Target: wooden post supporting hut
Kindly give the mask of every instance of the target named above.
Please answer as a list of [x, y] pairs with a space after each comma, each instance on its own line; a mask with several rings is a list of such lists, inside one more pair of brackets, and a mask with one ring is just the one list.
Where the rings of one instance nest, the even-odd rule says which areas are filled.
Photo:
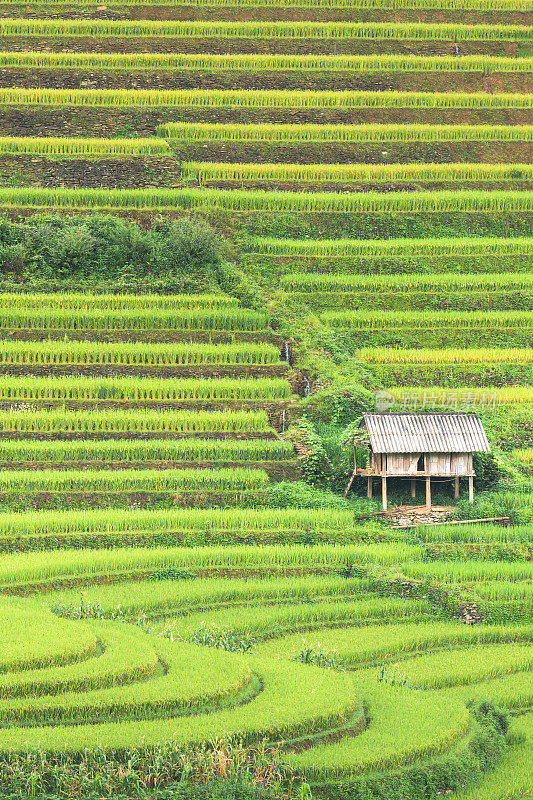
[[431, 478], [453, 481], [455, 499], [459, 496], [459, 481], [461, 477], [468, 478], [469, 500], [473, 504], [473, 452], [490, 452], [490, 447], [481, 422], [476, 415], [463, 413], [376, 413], [364, 414], [360, 425], [369, 444], [369, 467], [363, 470], [355, 466], [346, 494], [356, 476], [367, 477], [367, 496], [372, 498], [374, 477], [381, 478], [383, 509], [387, 511], [387, 477], [411, 478], [411, 496], [416, 498], [416, 483], [419, 478], [425, 481], [425, 507], [431, 509]]

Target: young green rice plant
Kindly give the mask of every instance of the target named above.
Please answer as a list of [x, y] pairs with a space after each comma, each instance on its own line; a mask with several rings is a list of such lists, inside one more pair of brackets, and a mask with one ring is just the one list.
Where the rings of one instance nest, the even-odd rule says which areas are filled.
[[[106, 342], [62, 341], [49, 340], [40, 342], [0, 341], [0, 365], [5, 367], [16, 366], [48, 366], [52, 367], [67, 366], [93, 366], [164, 367], [230, 365], [256, 365], [267, 366], [279, 363], [280, 353], [278, 348], [267, 344], [228, 344], [178, 343]], [[0, 307], [2, 298], [0, 294]]]
[[97, 437], [119, 434], [130, 436], [152, 434], [194, 434], [198, 435], [216, 433], [222, 434], [253, 433], [261, 432], [266, 434], [271, 431], [266, 413], [259, 411], [193, 411], [117, 410], [101, 412], [97, 410], [71, 412], [61, 408], [50, 411], [0, 411], [0, 433], [21, 436], [74, 434], [91, 435]]
[[[503, 625], [462, 626], [448, 620], [439, 622], [418, 620], [394, 621], [391, 617], [387, 625], [364, 625], [323, 629], [308, 637], [310, 647], [323, 647], [337, 650], [342, 660], [353, 667], [359, 668], [378, 664], [391, 659], [407, 658], [409, 654], [418, 655], [433, 651], [440, 652], [455, 648], [506, 642], [522, 642], [530, 640], [533, 630], [531, 624], [513, 626]], [[257, 653], [266, 657], [288, 657], [301, 643], [301, 634], [294, 634], [280, 639], [270, 639], [259, 643]]]
[[113, 511], [51, 512], [1, 515], [0, 520], [0, 535], [8, 536], [43, 535], [53, 533], [59, 536], [64, 533], [104, 533], [108, 531], [126, 532], [134, 530], [159, 531], [185, 530], [220, 531], [230, 530], [248, 532], [256, 532], [273, 530], [284, 531], [297, 531], [302, 529], [312, 531], [328, 530], [341, 531], [343, 527], [354, 529], [351, 512], [336, 512], [320, 509], [260, 509], [256, 510], [242, 509], [219, 510], [185, 509], [172, 511], [164, 510], [127, 510], [118, 515]]
[[88, 440], [66, 441], [4, 440], [0, 440], [0, 461], [8, 462], [12, 464], [19, 462], [27, 465], [50, 462], [55, 464], [100, 461], [109, 464], [116, 462], [137, 463], [150, 462], [185, 462], [204, 461], [237, 463], [259, 461], [275, 461], [294, 458], [293, 446], [288, 440], [272, 439], [239, 440], [223, 439], [212, 440], [192, 439], [162, 440]]
[[[72, 664], [46, 666], [16, 671], [0, 675], [0, 699], [29, 696], [57, 695], [63, 691], [85, 691], [89, 689], [105, 688], [151, 677], [158, 665], [158, 658], [150, 640], [144, 637], [139, 637], [137, 632], [129, 626], [121, 626], [105, 623], [98, 625], [92, 622], [90, 626], [82, 624], [73, 626], [70, 622], [70, 638], [73, 639], [79, 626], [81, 636], [84, 629], [91, 630], [95, 640], [101, 643], [102, 652], [95, 646], [94, 652], [87, 657]], [[52, 628], [58, 621], [60, 629], [66, 629], [65, 621], [56, 617], [61, 616], [71, 619], [98, 619], [97, 615], [84, 614], [84, 609], [78, 609], [78, 616], [64, 615], [58, 602], [47, 617], [48, 627]], [[105, 650], [102, 646], [105, 642]]]
[[178, 379], [170, 381], [165, 379], [137, 378], [52, 377], [19, 379], [12, 377], [0, 376], [0, 403], [48, 403], [61, 404], [72, 401], [79, 403], [99, 404], [107, 401], [162, 404], [183, 401], [213, 402], [226, 401], [276, 400], [289, 397], [291, 393], [290, 384], [284, 379], [257, 378]]
[[425, 690], [439, 689], [460, 684], [471, 684], [510, 673], [528, 671], [533, 664], [533, 648], [525, 643], [507, 643], [505, 644], [486, 644], [482, 646], [470, 647], [466, 650], [452, 650], [426, 654], [400, 662], [399, 669], [408, 671], [411, 678], [411, 686]]
[[28, 37], [153, 37], [243, 39], [312, 39], [333, 40], [337, 39], [394, 40], [479, 41], [528, 41], [531, 37], [531, 27], [516, 25], [481, 25], [405, 23], [303, 22], [266, 21], [248, 22], [202, 21], [134, 21], [126, 20], [80, 19], [76, 20], [58, 19], [5, 18], [0, 21], [0, 35], [7, 37], [21, 36]]
[[529, 606], [533, 607], [533, 586], [530, 580], [521, 581], [491, 580], [486, 582], [476, 582], [475, 592], [477, 596], [485, 600], [504, 602], [519, 600], [527, 602]]
[[[184, 714], [200, 711], [204, 705], [225, 698], [232, 699], [249, 684], [251, 677], [250, 667], [242, 660], [232, 659], [225, 662], [214, 652], [207, 653], [200, 666], [194, 648], [181, 643], [156, 640], [147, 656], [152, 662], [152, 674], [134, 674], [122, 683], [83, 691], [68, 691], [48, 696], [0, 699], [0, 716], [4, 725], [34, 726], [39, 724], [62, 725], [84, 722], [109, 722], [116, 719], [149, 717], [157, 712]], [[136, 650], [136, 639], [145, 639], [142, 632], [131, 628], [129, 647]], [[154, 674], [158, 662], [167, 665], [162, 674]], [[99, 623], [98, 630], [105, 632], [105, 627], [112, 627], [113, 623]], [[146, 649], [146, 645], [142, 641], [138, 650]]]
[[[363, 164], [289, 164], [188, 162], [183, 165], [183, 174], [185, 179], [203, 184], [214, 182], [284, 182], [306, 182], [304, 183], [367, 181], [374, 183], [401, 181], [498, 181], [527, 180], [533, 178], [533, 166], [525, 164], [396, 164], [389, 165]], [[310, 240], [303, 240], [305, 244], [310, 244]]]
[[[533, 210], [532, 193], [516, 191], [464, 191], [368, 193], [257, 191], [207, 189], [142, 189], [138, 190], [15, 188], [0, 190], [0, 205], [8, 207], [26, 206], [31, 207], [121, 209], [156, 209], [173, 212], [181, 208], [200, 211], [219, 209], [240, 212], [266, 211], [270, 213], [290, 212], [343, 213], [525, 213]], [[233, 327], [237, 324], [237, 319], [253, 319], [256, 325], [264, 320], [264, 316], [240, 309], [231, 309], [226, 312], [226, 321], [233, 315]], [[210, 324], [221, 325], [222, 312], [190, 311], [187, 319], [193, 328], [194, 315], [215, 318], [216, 323], [210, 320]], [[153, 311], [151, 317], [163, 327], [162, 321], [172, 315], [161, 313], [161, 323]], [[89, 315], [80, 313], [83, 319]], [[3, 327], [15, 327], [6, 323]], [[129, 313], [124, 319], [130, 320]], [[102, 314], [102, 318], [112, 316]]]
[[248, 491], [264, 491], [268, 485], [268, 476], [260, 470], [255, 469], [182, 469], [170, 470], [93, 470], [75, 471], [41, 470], [28, 472], [22, 471], [3, 471], [0, 475], [0, 493], [7, 494], [48, 493], [137, 492], [223, 491], [243, 490]]
[[[341, 725], [351, 718], [359, 704], [352, 681], [347, 675], [288, 663], [274, 665], [254, 658], [253, 667], [262, 690], [247, 702], [232, 708], [222, 708], [215, 714], [202, 713], [183, 716], [167, 716], [176, 706], [176, 697], [195, 697], [192, 688], [208, 675], [227, 691], [227, 682], [220, 675], [228, 675], [223, 664], [234, 665], [241, 671], [250, 668], [240, 655], [220, 652], [214, 649], [204, 651], [200, 660], [202, 667], [195, 671], [193, 661], [198, 662], [198, 653], [193, 646], [158, 640], [153, 648], [161, 653], [161, 660], [169, 664], [169, 672], [143, 683], [78, 695], [78, 708], [97, 715], [127, 708], [132, 716], [124, 723], [116, 725], [105, 723], [105, 716], [97, 726], [65, 725], [39, 726], [47, 717], [34, 719], [38, 726], [9, 728], [11, 747], [17, 750], [26, 750], [35, 736], [46, 750], [55, 750], [60, 740], [67, 752], [79, 752], [80, 747], [91, 745], [91, 733], [105, 736], [106, 746], [122, 752], [134, 743], [138, 746], [152, 746], [165, 739], [172, 739], [172, 731], [180, 741], [199, 744], [207, 739], [219, 741], [226, 730], [238, 730], [244, 742], [255, 742], [265, 737], [276, 739], [313, 733], [322, 729]], [[41, 708], [52, 711], [56, 707], [57, 721], [61, 722], [61, 711], [68, 724], [70, 710], [75, 708], [67, 694], [44, 703], [33, 700], [31, 710], [35, 718]], [[142, 719], [148, 710], [166, 712], [151, 719]], [[4, 750], [7, 737], [5, 730], [0, 732], [0, 748]], [[186, 649], [188, 666], [179, 663], [180, 656]], [[21, 713], [31, 725], [31, 718], [25, 708]], [[188, 680], [176, 679], [180, 674], [186, 675]], [[200, 699], [204, 702], [207, 698], [204, 691]]]
[[158, 127], [158, 135], [169, 139], [171, 144], [187, 144], [229, 142], [244, 144], [256, 143], [269, 145], [280, 144], [320, 144], [324, 143], [339, 144], [396, 142], [400, 143], [439, 142], [507, 142], [511, 141], [528, 142], [533, 139], [533, 125], [441, 125], [419, 124], [372, 124], [350, 125], [306, 124], [226, 124], [173, 122]]
[[[0, 562], [0, 585], [5, 588], [55, 581], [66, 579], [66, 585], [92, 584], [98, 575], [113, 576], [151, 572], [155, 569], [171, 564], [175, 567], [189, 571], [210, 570], [216, 574], [221, 564], [236, 573], [254, 571], [260, 574], [281, 574], [286, 570], [334, 574], [340, 562], [369, 563], [386, 566], [403, 563], [408, 558], [422, 558], [422, 550], [403, 543], [361, 543], [341, 544], [338, 539], [331, 544], [266, 544], [260, 547], [250, 543], [237, 546], [222, 545], [198, 547], [154, 546], [150, 548], [133, 548], [69, 550], [26, 553], [22, 559], [18, 553], [4, 553]], [[316, 518], [307, 512], [303, 515], [294, 509], [270, 516], [271, 510], [231, 510], [237, 518], [246, 517], [251, 528], [256, 531], [269, 526], [283, 530], [289, 528], [304, 528]], [[354, 522], [349, 516], [334, 514], [327, 517], [329, 527], [334, 526], [339, 533]], [[213, 511], [197, 510], [200, 525], [213, 517]], [[17, 520], [30, 520], [30, 515], [17, 515], [13, 520], [9, 535], [16, 532]], [[122, 602], [123, 592], [121, 587], [119, 594], [110, 600], [110, 606], [114, 607]], [[101, 530], [106, 530], [109, 520], [117, 516], [114, 511], [101, 525]], [[32, 515], [34, 525], [50, 512]], [[144, 527], [148, 514], [140, 522], [133, 520], [133, 527]], [[44, 532], [51, 531], [58, 517], [52, 522], [48, 521]], [[71, 600], [79, 604], [79, 590]], [[150, 516], [156, 516], [161, 512], [151, 512]], [[214, 512], [216, 516], [222, 514], [220, 510]], [[223, 523], [229, 528], [227, 517]], [[75, 515], [69, 512], [71, 521]]]
[[125, 139], [82, 138], [78, 139], [53, 137], [0, 137], [0, 155], [31, 155], [48, 157], [53, 156], [64, 158], [96, 157], [117, 158], [136, 158], [142, 156], [152, 156], [156, 157], [167, 155], [169, 151], [168, 144], [164, 139], [153, 138]]
[[526, 290], [533, 288], [533, 274], [518, 274], [498, 273], [469, 275], [464, 273], [426, 274], [414, 273], [403, 275], [359, 275], [309, 273], [291, 273], [281, 277], [280, 284], [286, 291], [307, 292], [369, 292], [373, 289], [378, 291], [399, 293], [424, 292], [432, 293], [444, 289], [450, 292], [459, 291], [475, 292], [510, 291]]
[[40, 89], [0, 89], [0, 103], [9, 106], [22, 106], [31, 105], [63, 107], [67, 106], [84, 107], [174, 108], [297, 109], [355, 109], [368, 108], [429, 109], [532, 109], [533, 103], [531, 95], [515, 93], [408, 92], [396, 91], [379, 92], [365, 91], [317, 91], [313, 92], [277, 90], [186, 90]]
[[120, 308], [108, 310], [97, 308], [79, 309], [43, 307], [32, 308], [7, 307], [3, 309], [0, 319], [0, 328], [7, 329], [99, 331], [136, 331], [197, 330], [255, 331], [264, 330], [267, 320], [263, 314], [239, 308], [175, 308]]
[[385, 348], [366, 348], [354, 353], [356, 359], [368, 364], [407, 364], [421, 365], [438, 364], [444, 365], [457, 364], [495, 364], [499, 363], [516, 364], [527, 364], [533, 362], [533, 350], [524, 348], [479, 349], [475, 348], [459, 349], [412, 349], [408, 350]]
[[267, 255], [287, 257], [337, 259], [358, 257], [363, 258], [381, 257], [387, 259], [401, 257], [426, 256], [431, 259], [444, 257], [449, 258], [455, 254], [470, 257], [482, 254], [495, 256], [499, 258], [510, 255], [533, 255], [533, 238], [523, 237], [506, 238], [498, 237], [444, 238], [408, 239], [410, 238], [369, 240], [357, 239], [287, 239], [251, 238], [245, 244], [251, 252]]
[[512, 673], [470, 685], [459, 685], [444, 689], [446, 695], [454, 699], [460, 700], [465, 703], [480, 702], [486, 701], [487, 696], [498, 707], [520, 712], [524, 710], [530, 708], [533, 701], [533, 693], [531, 689], [531, 674], [530, 671]]
[[375, 669], [369, 674], [365, 673], [355, 680], [355, 685], [364, 696], [369, 708], [372, 724], [358, 737], [345, 737], [333, 744], [322, 743], [294, 756], [294, 762], [299, 772], [309, 779], [320, 781], [342, 778], [370, 772], [381, 772], [388, 768], [397, 768], [447, 751], [463, 738], [469, 727], [470, 716], [465, 704], [435, 693], [416, 692], [408, 688], [396, 686], [384, 686], [376, 681]]
[[[240, 633], [247, 630], [246, 626], [251, 622], [249, 630], [261, 638], [273, 627], [269, 621], [286, 612], [280, 606], [291, 606], [288, 613], [306, 617], [319, 614], [317, 619], [331, 615], [331, 610], [320, 610], [320, 603], [351, 600], [360, 603], [358, 617], [382, 616], [390, 599], [366, 597], [359, 600], [358, 596], [364, 584], [357, 580], [343, 582], [335, 576], [303, 575], [295, 577], [268, 576], [262, 577], [232, 577], [202, 578], [191, 582], [178, 583], [173, 579], [157, 581], [122, 581], [113, 585], [87, 587], [83, 594], [83, 608], [96, 605], [101, 613], [95, 616], [113, 618], [119, 603], [122, 614], [129, 619], [136, 619], [143, 610], [151, 618], [168, 611], [177, 622], [179, 633], [188, 637], [201, 627], [213, 625]], [[67, 609], [79, 613], [79, 594], [72, 590], [54, 595]], [[310, 597], [318, 598], [317, 603], [308, 603]], [[417, 604], [403, 603], [416, 609]], [[258, 616], [253, 622], [253, 614]]]
[[453, 327], [457, 329], [473, 329], [497, 330], [506, 328], [527, 329], [531, 326], [533, 315], [527, 312], [412, 312], [382, 312], [378, 315], [367, 311], [341, 312], [325, 312], [320, 315], [324, 323], [334, 328], [354, 330], [389, 329], [415, 329], [420, 330], [445, 327]]
[[429, 563], [418, 563], [414, 562], [404, 567], [408, 574], [417, 578], [423, 578], [429, 576], [440, 582], [450, 583], [471, 584], [475, 586], [477, 582], [494, 580], [525, 581], [531, 577], [531, 567], [530, 563], [510, 562], [499, 562], [477, 561], [470, 560], [466, 562], [449, 561]]
[[98, 650], [97, 638], [91, 628], [82, 625], [76, 630], [66, 621], [54, 619], [39, 603], [23, 601], [13, 598], [3, 598], [0, 607], [0, 619], [2, 628], [2, 650], [0, 658], [0, 682], [8, 681], [10, 675], [31, 670], [55, 667], [63, 668], [69, 664], [74, 664], [76, 668], [86, 659], [96, 654]]
[[[350, 595], [320, 598], [320, 602], [305, 600], [301, 602], [288, 602], [266, 608], [257, 607], [254, 601], [250, 601], [250, 607], [224, 610], [193, 612], [184, 620], [181, 615], [176, 622], [177, 627], [186, 634], [198, 625], [226, 626], [241, 635], [248, 631], [262, 639], [276, 638], [298, 631], [302, 632], [347, 624], [364, 626], [372, 622], [389, 619], [391, 614], [396, 616], [396, 623], [406, 619], [417, 619], [426, 615], [430, 607], [423, 601], [404, 603], [395, 599], [374, 598], [359, 591], [355, 588], [355, 593]], [[317, 643], [318, 652], [322, 649]]]
[[59, 292], [51, 293], [31, 293], [25, 292], [17, 293], [1, 292], [0, 297], [0, 308], [13, 311], [24, 309], [42, 310], [43, 308], [67, 311], [94, 311], [107, 312], [111, 310], [121, 311], [126, 310], [133, 314], [140, 311], [164, 311], [214, 309], [229, 309], [238, 305], [237, 299], [226, 294], [173, 294], [169, 295], [143, 294], [126, 295], [122, 294], [103, 294]]
[[[179, 70], [183, 72], [207, 71], [212, 72], [345, 72], [457, 72], [512, 73], [529, 72], [531, 61], [527, 58], [514, 58], [482, 55], [466, 56], [452, 59], [446, 56], [409, 56], [389, 54], [368, 55], [260, 54], [237, 53], [231, 54], [196, 53], [103, 53], [81, 52], [14, 52], [0, 53], [0, 67], [6, 69], [71, 69], [97, 71], [164, 71]], [[147, 139], [146, 144], [148, 150], [142, 154], [162, 154], [167, 144], [158, 140]], [[50, 139], [52, 147], [65, 147], [65, 154], [70, 154], [71, 144], [76, 153], [76, 139]], [[113, 153], [113, 140], [94, 140], [96, 153], [103, 147], [105, 152]], [[118, 147], [134, 148], [136, 140], [119, 140]], [[91, 139], [83, 140], [87, 153], [91, 155]], [[18, 141], [30, 143], [41, 139], [26, 139]], [[40, 152], [31, 149], [26, 152]], [[0, 140], [1, 149], [4, 140]]]

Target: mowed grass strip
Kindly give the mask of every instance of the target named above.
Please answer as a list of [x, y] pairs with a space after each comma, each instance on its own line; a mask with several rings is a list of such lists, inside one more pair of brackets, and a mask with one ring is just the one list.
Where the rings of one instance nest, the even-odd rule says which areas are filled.
[[531, 109], [533, 105], [533, 94], [508, 93], [456, 92], [350, 91], [336, 92], [332, 91], [238, 90], [178, 90], [42, 89], [0, 88], [0, 102], [7, 106], [99, 107], [125, 108], [187, 108], [194, 109], [217, 108], [244, 109], [345, 109], [350, 110], [374, 108], [416, 109]]
[[[147, 189], [137, 190], [14, 188], [0, 189], [0, 205], [6, 207], [55, 208], [134, 209], [170, 211], [185, 209], [189, 211], [221, 209], [238, 212], [265, 211], [271, 213], [285, 212], [334, 213], [439, 213], [444, 212], [471, 213], [526, 212], [533, 210], [533, 198], [530, 192], [510, 191], [465, 191], [366, 193], [256, 191], [205, 189]], [[223, 329], [222, 312], [204, 312], [200, 310], [181, 315], [181, 328], [201, 329], [200, 319], [210, 322], [203, 327]], [[239, 321], [249, 320], [247, 330], [257, 330], [264, 316], [250, 311], [235, 309], [226, 312], [225, 319], [229, 324], [227, 329], [238, 329]], [[145, 316], [154, 322], [153, 328], [177, 327], [177, 313], [165, 326], [163, 319], [170, 320], [171, 315], [153, 313]], [[123, 329], [134, 329], [141, 314], [122, 314]], [[80, 327], [85, 327], [83, 316], [88, 320], [89, 314], [80, 314]], [[3, 321], [1, 327], [18, 327]], [[101, 314], [101, 320], [110, 319], [112, 315]], [[40, 319], [46, 319], [47, 314], [43, 312]], [[29, 311], [23, 315], [29, 319]], [[253, 319], [256, 325], [249, 325]]]
[[454, 58], [448, 56], [356, 55], [273, 54], [149, 53], [116, 53], [15, 51], [0, 53], [0, 67], [6, 69], [70, 69], [98, 71], [163, 71], [178, 70], [186, 72], [308, 72], [375, 72], [379, 73], [400, 72], [445, 72], [521, 73], [531, 71], [531, 60], [524, 57], [515, 58], [483, 55], [465, 56]]

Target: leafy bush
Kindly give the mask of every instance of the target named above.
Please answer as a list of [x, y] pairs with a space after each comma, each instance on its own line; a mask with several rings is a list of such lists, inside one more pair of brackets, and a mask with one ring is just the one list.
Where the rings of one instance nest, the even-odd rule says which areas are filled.
[[308, 419], [301, 419], [298, 424], [298, 428], [302, 438], [302, 444], [305, 449], [305, 457], [302, 467], [302, 472], [306, 481], [312, 486], [317, 487], [324, 488], [330, 484], [331, 478], [331, 465], [328, 457], [321, 440], [313, 424]]
[[493, 454], [491, 453], [478, 453], [473, 455], [473, 466], [476, 474], [475, 485], [478, 490], [485, 490], [495, 486], [502, 477], [502, 472]]
[[149, 576], [149, 580], [155, 581], [164, 580], [191, 580], [197, 577], [194, 573], [169, 565], [169, 566], [161, 568], [155, 571]]
[[4, 279], [27, 282], [37, 280], [77, 280], [82, 282], [109, 281], [134, 282], [173, 278], [174, 291], [195, 292], [219, 286], [221, 263], [220, 244], [213, 229], [203, 219], [189, 218], [154, 225], [149, 231], [143, 232], [137, 225], [112, 216], [94, 215], [83, 219], [37, 216], [29, 218], [25, 224], [12, 223], [5, 219], [0, 222], [0, 273]]

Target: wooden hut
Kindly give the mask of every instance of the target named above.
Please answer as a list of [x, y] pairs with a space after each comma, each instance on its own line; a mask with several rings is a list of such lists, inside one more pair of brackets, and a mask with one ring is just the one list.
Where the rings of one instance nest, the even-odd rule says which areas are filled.
[[387, 477], [411, 478], [411, 497], [416, 497], [416, 479], [425, 479], [426, 507], [431, 508], [431, 478], [454, 481], [454, 497], [459, 497], [459, 478], [468, 478], [470, 503], [473, 503], [473, 452], [490, 452], [490, 448], [482, 423], [476, 415], [463, 413], [365, 413], [360, 425], [369, 446], [369, 467], [365, 469], [354, 469], [354, 476], [366, 476], [368, 483], [368, 497], [372, 496], [373, 477], [381, 477], [383, 508], [387, 510]]

